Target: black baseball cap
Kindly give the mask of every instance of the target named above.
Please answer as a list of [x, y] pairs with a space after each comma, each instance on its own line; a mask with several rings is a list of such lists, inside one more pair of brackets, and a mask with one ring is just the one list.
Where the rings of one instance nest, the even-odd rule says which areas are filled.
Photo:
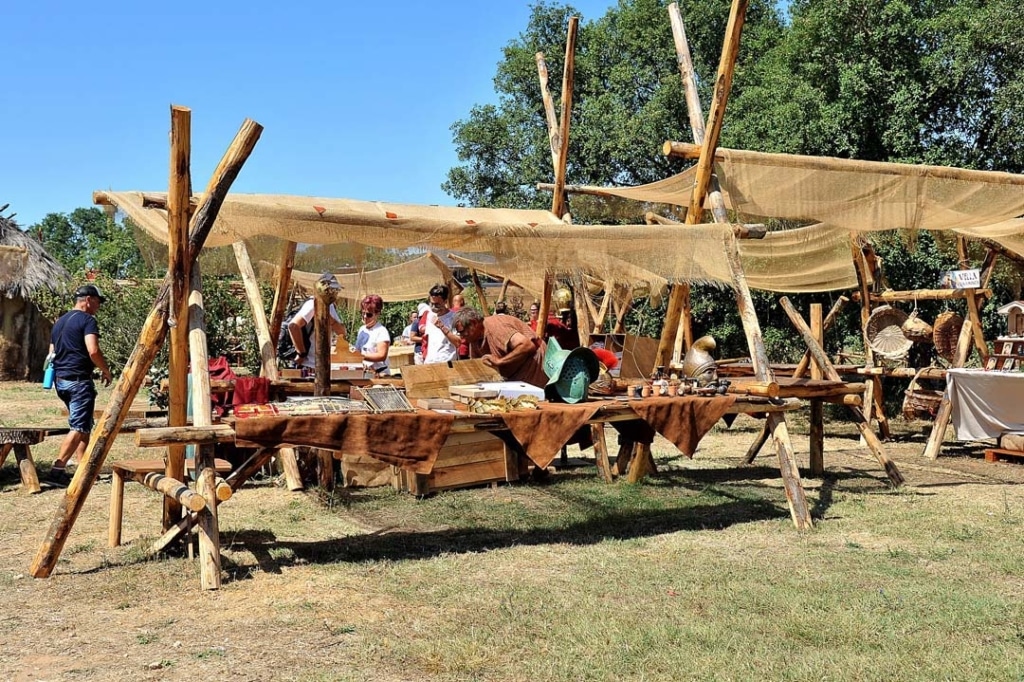
[[76, 299], [93, 296], [98, 298], [101, 303], [105, 302], [105, 298], [100, 291], [95, 285], [90, 284], [79, 287], [75, 292], [73, 297]]

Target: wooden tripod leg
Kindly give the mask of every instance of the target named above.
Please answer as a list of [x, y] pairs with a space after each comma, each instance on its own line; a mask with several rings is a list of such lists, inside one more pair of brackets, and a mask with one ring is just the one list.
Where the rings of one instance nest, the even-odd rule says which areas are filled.
[[10, 443], [6, 443], [1, 445], [0, 446], [0, 467], [2, 467], [14, 445]]
[[759, 434], [748, 450], [744, 459], [744, 463], [748, 465], [752, 464], [758, 454], [770, 437], [770, 432], [766, 421], [762, 427]]
[[591, 429], [596, 462], [599, 471], [607, 483], [613, 483], [613, 476], [610, 462], [609, 461], [604, 425], [602, 424], [592, 424]]
[[872, 398], [874, 413], [878, 422], [879, 432], [884, 440], [891, 440], [891, 432], [889, 422], [884, 410], [884, 392], [881, 377], [875, 375], [870, 382], [873, 384]]
[[819, 399], [813, 399], [809, 401], [810, 413], [809, 420], [810, 424], [809, 445], [810, 450], [809, 459], [809, 471], [812, 476], [822, 476], [824, 472], [824, 448], [823, 401]]
[[[937, 411], [933, 427], [928, 439], [924, 453], [925, 457], [933, 460], [937, 458], [951, 417], [952, 406], [947, 385], [947, 390], [944, 395]], [[973, 322], [969, 319], [964, 322], [959, 336], [954, 361], [954, 367], [962, 367], [970, 351]]]
[[627, 473], [629, 466], [634, 454], [635, 442], [631, 440], [624, 439], [620, 441], [620, 446], [614, 466], [614, 472], [616, 476], [621, 476]]

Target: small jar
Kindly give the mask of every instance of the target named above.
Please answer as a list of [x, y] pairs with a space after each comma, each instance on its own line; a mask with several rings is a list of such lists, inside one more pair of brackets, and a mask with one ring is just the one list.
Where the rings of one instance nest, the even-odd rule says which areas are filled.
[[641, 397], [646, 398], [651, 396], [652, 389], [651, 385], [647, 384], [643, 384], [641, 390]]

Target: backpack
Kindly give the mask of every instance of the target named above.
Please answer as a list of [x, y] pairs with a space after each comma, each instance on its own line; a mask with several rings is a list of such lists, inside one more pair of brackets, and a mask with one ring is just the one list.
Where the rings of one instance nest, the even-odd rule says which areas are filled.
[[[298, 358], [298, 353], [289, 332], [289, 324], [301, 306], [301, 304], [287, 315], [279, 330], [277, 342], [277, 357], [281, 362], [294, 364]], [[301, 331], [305, 349], [309, 348], [310, 340], [312, 333], [313, 324], [307, 324], [302, 326]]]

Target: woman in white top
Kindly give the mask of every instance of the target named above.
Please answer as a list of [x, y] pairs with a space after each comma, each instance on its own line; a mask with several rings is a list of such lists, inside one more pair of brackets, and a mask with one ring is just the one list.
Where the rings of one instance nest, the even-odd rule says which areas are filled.
[[389, 376], [388, 355], [391, 339], [389, 332], [378, 320], [383, 304], [382, 298], [378, 295], [369, 295], [363, 298], [360, 305], [363, 324], [358, 331], [355, 347], [356, 351], [362, 354], [364, 367], [372, 371], [378, 376]]

